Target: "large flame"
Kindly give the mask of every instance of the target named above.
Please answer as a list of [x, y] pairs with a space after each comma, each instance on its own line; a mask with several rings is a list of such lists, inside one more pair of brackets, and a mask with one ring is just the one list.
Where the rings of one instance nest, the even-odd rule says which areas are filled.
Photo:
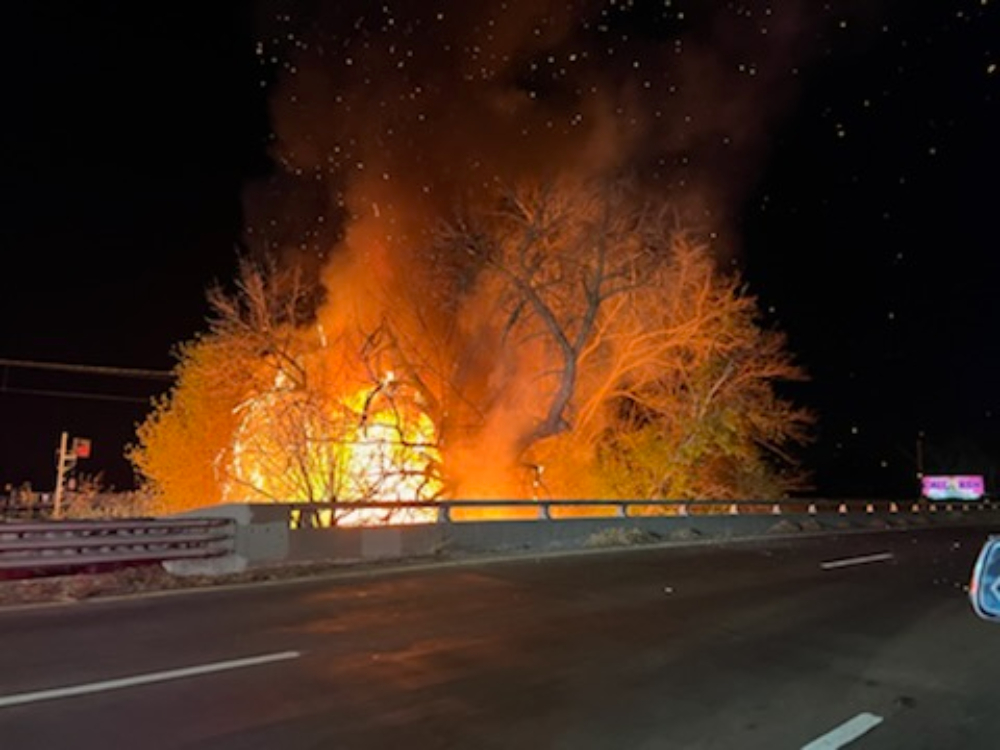
[[[240, 423], [234, 441], [224, 492], [226, 501], [245, 500], [247, 496], [270, 501], [298, 503], [370, 501], [391, 503], [435, 500], [442, 492], [436, 426], [415, 397], [389, 371], [377, 384], [365, 386], [342, 398], [323, 400], [291, 387], [280, 373], [270, 391], [239, 406]], [[354, 510], [321, 510], [310, 514], [324, 525], [364, 525], [428, 523], [436, 519], [432, 508], [361, 508]], [[306, 514], [299, 510], [292, 523], [300, 523]]]
[[[345, 401], [345, 406], [357, 417], [356, 426], [341, 446], [346, 484], [342, 499], [388, 502], [431, 500], [440, 495], [442, 488], [439, 472], [441, 459], [437, 444], [435, 424], [414, 399], [401, 397], [394, 375], [390, 370], [376, 389], [359, 391]], [[359, 509], [346, 512], [338, 521], [341, 525], [365, 525], [391, 522], [395, 524], [432, 522], [437, 519], [431, 510], [416, 508], [400, 508], [387, 511], [380, 509]]]

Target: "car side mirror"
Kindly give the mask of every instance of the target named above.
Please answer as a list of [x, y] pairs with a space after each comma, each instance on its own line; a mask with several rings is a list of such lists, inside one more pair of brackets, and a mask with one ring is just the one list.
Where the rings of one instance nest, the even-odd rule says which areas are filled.
[[972, 605], [977, 615], [986, 620], [1000, 623], [1000, 536], [990, 536], [984, 544], [974, 567], [969, 592]]

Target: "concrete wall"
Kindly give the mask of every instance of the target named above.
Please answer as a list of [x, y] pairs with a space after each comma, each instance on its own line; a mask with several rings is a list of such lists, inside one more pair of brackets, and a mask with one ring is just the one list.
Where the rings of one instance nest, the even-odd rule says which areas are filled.
[[219, 505], [182, 514], [189, 517], [226, 517], [236, 520], [235, 558], [224, 561], [189, 561], [176, 572], [222, 572], [283, 563], [330, 561], [364, 561], [434, 557], [465, 557], [480, 554], [513, 554], [607, 546], [644, 544], [695, 539], [734, 539], [778, 534], [813, 533], [965, 524], [1000, 523], [1000, 512], [993, 510], [960, 510], [914, 513], [902, 506], [897, 513], [844, 513], [761, 515], [703, 515], [656, 517], [623, 517], [441, 523], [391, 527], [289, 528], [291, 506], [274, 504], [242, 505]]

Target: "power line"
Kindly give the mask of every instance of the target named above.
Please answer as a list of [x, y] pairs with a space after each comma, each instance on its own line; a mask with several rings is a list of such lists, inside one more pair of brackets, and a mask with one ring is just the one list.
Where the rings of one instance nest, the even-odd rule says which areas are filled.
[[87, 365], [0, 358], [0, 366], [7, 367], [17, 367], [25, 369], [50, 370], [81, 373], [117, 377], [125, 377], [162, 380], [171, 380], [175, 377], [171, 371]]
[[0, 395], [7, 394], [41, 396], [50, 396], [79, 399], [151, 404], [151, 399], [110, 394], [68, 391], [16, 388], [12, 388], [5, 386], [0, 386]]
[[4, 371], [0, 387], [0, 394], [61, 397], [67, 398], [150, 404], [150, 398], [102, 393], [15, 387], [8, 386], [6, 374], [9, 368], [15, 368], [67, 372], [80, 374], [165, 381], [173, 379], [173, 373], [166, 371], [132, 368], [85, 365], [80, 364], [0, 358], [0, 366]]

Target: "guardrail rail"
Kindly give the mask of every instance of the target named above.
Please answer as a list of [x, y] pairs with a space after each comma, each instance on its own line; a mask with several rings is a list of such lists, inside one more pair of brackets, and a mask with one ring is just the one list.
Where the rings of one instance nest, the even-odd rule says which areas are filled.
[[[954, 501], [791, 498], [780, 500], [555, 500], [504, 500], [376, 501], [240, 505], [236, 508], [258, 507], [269, 510], [261, 520], [248, 522], [213, 508], [202, 508], [199, 515], [111, 520], [0, 521], [0, 577], [21, 577], [104, 569], [134, 564], [220, 558], [230, 555], [251, 562], [288, 555], [288, 531], [350, 527], [436, 526], [441, 531], [479, 524], [502, 527], [504, 521], [533, 522], [553, 528], [577, 520], [618, 519], [623, 522], [671, 518], [699, 523], [695, 518], [755, 517], [786, 518], [796, 522], [809, 517], [835, 525], [854, 522], [861, 516], [892, 525], [894, 517], [904, 526], [910, 518], [925, 523], [935, 515], [946, 521], [954, 516], [974, 517], [981, 511], [997, 511], [1000, 504], [989, 501]], [[418, 509], [426, 512], [417, 520], [396, 514]], [[364, 520], [350, 516], [359, 511], [379, 511]], [[486, 517], [472, 511], [503, 511]]]
[[[930, 501], [922, 498], [917, 500], [827, 499], [792, 498], [779, 500], [708, 500], [562, 499], [512, 500], [354, 501], [295, 503], [285, 505], [295, 513], [291, 526], [337, 525], [337, 520], [365, 510], [385, 511], [385, 517], [371, 525], [392, 525], [394, 513], [409, 510], [431, 510], [438, 523], [464, 522], [454, 514], [466, 510], [490, 510], [527, 511], [538, 520], [557, 520], [574, 518], [573, 510], [588, 510], [593, 517], [637, 518], [663, 516], [716, 515], [814, 515], [882, 514], [895, 515], [986, 511], [1000, 509], [1000, 503], [983, 500]], [[479, 522], [513, 520], [497, 517], [470, 519]], [[317, 523], [322, 517], [333, 523]]]
[[0, 572], [42, 572], [57, 569], [75, 570], [91, 566], [120, 565], [183, 559], [218, 557], [232, 552], [235, 542], [235, 524], [231, 519], [208, 518], [204, 519], [135, 519], [104, 521], [56, 521], [25, 523], [0, 523]]

